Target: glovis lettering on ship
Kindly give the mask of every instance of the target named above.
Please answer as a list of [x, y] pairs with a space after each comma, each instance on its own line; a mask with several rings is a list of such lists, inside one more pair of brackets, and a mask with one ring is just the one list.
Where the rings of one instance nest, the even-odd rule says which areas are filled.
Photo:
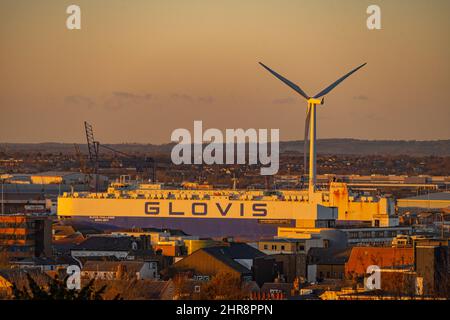
[[212, 202], [193, 202], [181, 204], [179, 200], [178, 202], [166, 201], [162, 202], [156, 201], [145, 202], [145, 214], [154, 216], [161, 215], [166, 216], [167, 214], [170, 216], [199, 216], [222, 217], [233, 217], [235, 218], [252, 216], [253, 217], [264, 217], [268, 216], [267, 203], [240, 203], [236, 202], [234, 203], [230, 202], [226, 203]]

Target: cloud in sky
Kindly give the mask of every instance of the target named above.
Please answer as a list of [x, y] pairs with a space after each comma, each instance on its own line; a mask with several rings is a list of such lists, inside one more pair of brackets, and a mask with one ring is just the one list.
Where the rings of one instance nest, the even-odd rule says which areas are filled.
[[124, 107], [148, 103], [153, 97], [153, 95], [149, 93], [139, 94], [134, 93], [130, 92], [120, 91], [115, 91], [109, 96], [105, 99], [103, 103], [104, 107], [110, 110], [118, 110]]
[[[156, 97], [150, 93], [142, 93], [142, 94], [124, 91], [115, 91], [101, 98], [90, 97], [81, 95], [72, 95], [65, 97], [65, 103], [71, 105], [84, 106], [91, 108], [98, 104], [109, 110], [119, 110], [125, 107], [130, 106], [142, 105], [152, 101], [156, 101]], [[211, 96], [194, 96], [183, 93], [173, 93], [169, 95], [160, 97], [160, 99], [181, 103], [190, 103], [211, 104], [215, 102], [215, 98]]]
[[81, 95], [72, 95], [70, 96], [66, 96], [64, 100], [65, 100], [65, 103], [71, 106], [84, 107], [86, 107], [90, 109], [94, 107], [96, 105], [95, 104], [94, 100], [88, 97]]
[[174, 101], [191, 103], [198, 102], [196, 103], [210, 104], [214, 102], [215, 101], [214, 97], [210, 96], [193, 96], [188, 94], [182, 93], [173, 93], [169, 95], [169, 99]]
[[116, 98], [128, 99], [133, 101], [137, 103], [142, 102], [144, 102], [150, 100], [152, 97], [152, 95], [148, 93], [142, 94], [137, 94], [129, 92], [117, 91], [115, 92], [113, 92], [113, 96], [118, 97]]

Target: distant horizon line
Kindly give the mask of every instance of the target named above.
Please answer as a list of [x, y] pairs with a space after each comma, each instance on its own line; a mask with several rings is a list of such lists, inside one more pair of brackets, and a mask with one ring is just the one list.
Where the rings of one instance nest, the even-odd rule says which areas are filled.
[[[361, 141], [370, 142], [446, 142], [446, 141], [450, 142], [450, 139], [423, 139], [425, 140], [417, 139], [373, 139], [351, 138], [321, 138], [316, 141], [343, 140]], [[148, 145], [161, 146], [165, 145], [176, 144], [176, 142], [150, 143], [152, 142], [107, 142], [103, 143], [100, 141], [101, 144], [112, 145]], [[11, 144], [32, 144], [36, 145], [41, 144], [88, 144], [85, 142], [74, 142], [76, 141], [68, 142], [45, 141], [39, 142], [7, 142], [1, 141], [0, 145]], [[303, 139], [296, 140], [280, 140], [279, 143], [288, 143], [303, 142]], [[202, 144], [208, 144], [211, 142], [205, 142]]]

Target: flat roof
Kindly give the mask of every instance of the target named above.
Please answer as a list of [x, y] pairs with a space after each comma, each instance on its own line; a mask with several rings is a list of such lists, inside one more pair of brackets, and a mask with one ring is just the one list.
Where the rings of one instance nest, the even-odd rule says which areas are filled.
[[435, 193], [430, 193], [428, 194], [411, 197], [406, 198], [398, 199], [398, 201], [405, 200], [424, 200], [429, 201], [427, 200], [434, 201], [450, 201], [450, 192], [439, 192]]
[[47, 172], [42, 172], [34, 174], [31, 174], [31, 176], [48, 176], [61, 177], [74, 174], [84, 174], [79, 172], [73, 171], [45, 171]]
[[292, 243], [301, 242], [307, 239], [301, 238], [303, 239], [301, 239], [283, 238], [272, 238], [268, 239], [262, 239], [258, 241], [261, 242], [271, 242], [288, 243]]

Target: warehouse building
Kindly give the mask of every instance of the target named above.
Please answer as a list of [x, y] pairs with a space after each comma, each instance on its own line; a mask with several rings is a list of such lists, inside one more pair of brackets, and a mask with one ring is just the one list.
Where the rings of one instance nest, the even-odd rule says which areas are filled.
[[435, 193], [428, 193], [428, 194], [411, 197], [396, 200], [399, 211], [423, 211], [424, 209], [429, 210], [438, 210], [450, 207], [450, 192], [439, 192]]

